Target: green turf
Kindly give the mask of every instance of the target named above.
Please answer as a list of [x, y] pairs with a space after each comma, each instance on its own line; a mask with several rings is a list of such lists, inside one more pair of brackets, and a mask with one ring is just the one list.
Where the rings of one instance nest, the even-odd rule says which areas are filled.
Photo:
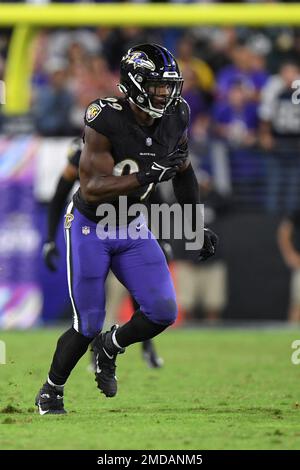
[[300, 338], [300, 331], [176, 330], [166, 332], [157, 339], [159, 350], [165, 361], [165, 367], [159, 371], [146, 368], [141, 359], [138, 344], [130, 348], [118, 359], [119, 392], [117, 397], [108, 399], [98, 392], [93, 375], [86, 370], [87, 358], [83, 358], [73, 373], [66, 388], [65, 406], [69, 413], [64, 416], [40, 416], [35, 413], [33, 405], [35, 394], [45, 378], [59, 330], [37, 330], [28, 332], [0, 332], [0, 339], [6, 341], [7, 353], [7, 364], [0, 367], [0, 449], [7, 449], [245, 449], [300, 449], [300, 367], [291, 363], [291, 341]]

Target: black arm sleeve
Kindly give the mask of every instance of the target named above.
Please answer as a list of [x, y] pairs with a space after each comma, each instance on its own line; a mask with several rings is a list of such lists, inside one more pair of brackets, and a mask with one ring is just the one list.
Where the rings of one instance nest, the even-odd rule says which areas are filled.
[[190, 204], [193, 206], [192, 217], [192, 227], [194, 232], [196, 228], [196, 214], [197, 208], [196, 204], [200, 203], [200, 199], [199, 186], [193, 168], [190, 163], [186, 170], [180, 173], [177, 173], [173, 180], [172, 179], [175, 196], [179, 204], [183, 206], [185, 204]]
[[193, 168], [190, 163], [186, 170], [180, 173], [176, 174], [172, 181], [175, 195], [177, 200], [181, 205], [186, 204], [196, 204], [200, 202], [200, 198], [198, 182], [195, 175]]
[[75, 182], [66, 180], [62, 175], [58, 183], [55, 193], [49, 205], [48, 216], [48, 241], [54, 241], [56, 236], [56, 232], [59, 224], [60, 218], [64, 208], [68, 195], [72, 188]]

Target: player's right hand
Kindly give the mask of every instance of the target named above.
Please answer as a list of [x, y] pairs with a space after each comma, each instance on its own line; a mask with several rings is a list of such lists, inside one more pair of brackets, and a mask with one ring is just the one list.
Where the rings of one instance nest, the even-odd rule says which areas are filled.
[[59, 253], [57, 249], [56, 245], [54, 241], [47, 241], [49, 242], [44, 243], [42, 251], [43, 255], [43, 258], [46, 265], [51, 271], [56, 271], [57, 269], [56, 261], [59, 257]]
[[200, 261], [204, 261], [210, 257], [215, 255], [219, 239], [219, 238], [215, 232], [214, 232], [210, 229], [206, 227], [204, 229], [204, 241], [203, 246], [200, 251], [198, 256], [198, 260]]
[[157, 162], [150, 162], [147, 168], [136, 173], [137, 178], [141, 186], [147, 185], [151, 183], [157, 183], [171, 179], [175, 176], [178, 170], [186, 158], [185, 153], [178, 149]]

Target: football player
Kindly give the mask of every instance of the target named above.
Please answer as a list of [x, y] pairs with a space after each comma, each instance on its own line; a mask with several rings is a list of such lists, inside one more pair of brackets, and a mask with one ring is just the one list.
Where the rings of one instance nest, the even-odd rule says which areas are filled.
[[[146, 44], [132, 47], [121, 61], [119, 86], [125, 97], [121, 99], [116, 98], [98, 99], [88, 106], [85, 117], [84, 145], [80, 160], [80, 187], [68, 207], [65, 219], [69, 292], [73, 308], [73, 326], [59, 338], [47, 380], [35, 398], [40, 414], [58, 414], [65, 413], [63, 401], [64, 386], [71, 372], [92, 341], [96, 359], [96, 381], [99, 389], [108, 398], [117, 394], [117, 382], [115, 374], [117, 356], [132, 344], [154, 338], [175, 322], [177, 314], [175, 291], [165, 257], [156, 239], [152, 236], [142, 216], [129, 216], [129, 208], [136, 203], [143, 202], [159, 182], [172, 180], [175, 195], [179, 205], [190, 204], [195, 208], [199, 200], [198, 184], [192, 167], [188, 159], [187, 130], [189, 122], [189, 107], [181, 97], [183, 80], [176, 60], [168, 50], [156, 44]], [[128, 322], [120, 327], [115, 326], [109, 331], [101, 333], [105, 312], [105, 281], [110, 268], [138, 303], [139, 307]], [[217, 235], [205, 228], [203, 245], [199, 253], [199, 259], [205, 259], [214, 254], [217, 242]], [[116, 227], [108, 226], [102, 213], [104, 204], [109, 208], [113, 207], [122, 222]], [[120, 196], [127, 196], [127, 214], [122, 213]]]
[[[66, 204], [69, 195], [74, 185], [79, 178], [79, 163], [83, 145], [81, 138], [76, 138], [71, 143], [68, 155], [68, 162], [59, 180], [53, 197], [49, 205], [48, 218], [48, 223], [47, 240], [43, 246], [43, 256], [46, 266], [52, 271], [56, 271], [57, 268], [56, 264], [59, 254], [57, 249], [55, 240], [60, 219]], [[156, 368], [162, 367], [164, 361], [157, 354], [152, 340], [150, 339], [142, 342], [142, 356], [149, 367]], [[163, 241], [159, 241], [160, 245], [163, 250], [168, 262], [172, 257], [172, 250], [171, 245]], [[155, 200], [152, 196], [152, 202], [157, 204], [162, 202], [161, 198], [155, 193]], [[135, 312], [139, 307], [134, 299], [130, 298]], [[113, 311], [108, 313], [112, 315]]]

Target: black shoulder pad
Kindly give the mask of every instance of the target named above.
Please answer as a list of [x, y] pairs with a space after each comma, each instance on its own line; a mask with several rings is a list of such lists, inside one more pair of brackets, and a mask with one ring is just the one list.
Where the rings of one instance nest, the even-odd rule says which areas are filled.
[[118, 118], [116, 114], [117, 113], [123, 110], [123, 106], [119, 103], [117, 98], [107, 98], [103, 99], [98, 99], [93, 101], [87, 108], [85, 115], [84, 121], [86, 125], [92, 128], [99, 133], [104, 135], [109, 138], [114, 132], [114, 128], [116, 127], [116, 123]]

